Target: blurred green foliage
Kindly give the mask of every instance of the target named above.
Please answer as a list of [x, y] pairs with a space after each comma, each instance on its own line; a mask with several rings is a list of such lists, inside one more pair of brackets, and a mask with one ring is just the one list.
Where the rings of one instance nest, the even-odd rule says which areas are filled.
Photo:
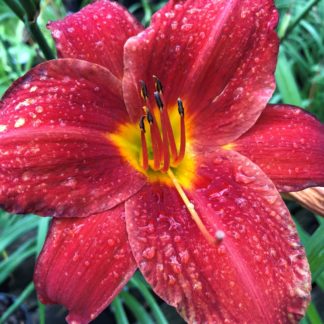
[[[286, 103], [300, 106], [313, 113], [324, 122], [324, 0], [277, 0], [276, 4], [280, 12], [280, 22], [278, 28], [278, 33], [281, 39], [281, 45], [276, 75], [277, 89], [272, 99], [272, 103]], [[32, 215], [22, 216], [10, 215], [0, 211], [0, 286], [13, 275], [16, 269], [24, 264], [27, 259], [36, 258], [44, 242], [49, 222], [48, 218], [39, 218]], [[44, 60], [44, 55], [37, 42], [33, 41], [29, 34], [25, 24], [9, 8], [2, 0], [0, 6], [0, 97], [14, 80], [25, 73], [33, 66]], [[165, 324], [170, 323], [153, 293], [140, 275], [136, 274], [121, 294], [111, 303], [117, 324], [129, 323], [128, 314], [132, 314], [136, 322], [144, 324], [151, 323]], [[316, 216], [311, 216], [316, 224], [316, 228], [310, 232], [302, 221], [298, 214], [304, 211], [289, 205], [307, 253], [312, 272], [314, 289], [323, 299], [324, 283], [324, 219]], [[54, 52], [54, 45], [49, 33], [46, 29], [46, 23], [50, 20], [54, 20], [64, 17], [67, 13], [61, 0], [45, 0], [40, 2], [40, 14], [37, 21], [46, 41]], [[151, 19], [151, 15], [162, 6], [164, 2], [157, 2], [151, 3], [146, 0], [132, 2], [128, 7], [131, 12], [142, 18], [142, 24], [147, 25]], [[21, 290], [15, 302], [0, 318], [0, 323], [5, 321], [20, 305], [34, 293], [34, 285], [30, 280], [25, 288]], [[302, 323], [318, 324], [323, 322], [320, 316], [319, 304], [312, 302]], [[38, 302], [38, 319], [39, 323], [45, 323], [45, 307]], [[135, 290], [143, 302], [139, 302], [133, 295]], [[82, 7], [90, 1], [82, 0]]]

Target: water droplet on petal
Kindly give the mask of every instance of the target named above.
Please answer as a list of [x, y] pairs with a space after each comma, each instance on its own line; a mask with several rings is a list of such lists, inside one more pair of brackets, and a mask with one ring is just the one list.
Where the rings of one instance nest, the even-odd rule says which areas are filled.
[[275, 195], [271, 195], [267, 196], [264, 196], [265, 200], [270, 204], [274, 204], [276, 201], [278, 197]]
[[107, 241], [109, 246], [112, 247], [115, 245], [115, 241], [112, 239], [108, 239], [108, 241]]
[[148, 247], [150, 248], [146, 248], [143, 252], [143, 254], [142, 254], [144, 258], [149, 259], [150, 259], [154, 258], [156, 251], [155, 247]]
[[244, 174], [241, 172], [237, 172], [235, 175], [235, 181], [237, 181], [239, 183], [247, 184], [251, 183], [257, 179], [253, 176], [248, 176]]

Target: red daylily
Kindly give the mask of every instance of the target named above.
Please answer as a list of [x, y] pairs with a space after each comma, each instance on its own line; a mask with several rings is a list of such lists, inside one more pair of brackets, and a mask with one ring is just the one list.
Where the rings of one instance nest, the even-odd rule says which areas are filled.
[[56, 43], [60, 59], [40, 64], [13, 84], [1, 100], [0, 123], [0, 204], [7, 210], [18, 213], [35, 213], [54, 217], [48, 236], [35, 270], [35, 281], [38, 294], [43, 303], [61, 303], [69, 309], [67, 320], [71, 323], [86, 323], [93, 319], [110, 303], [138, 267], [155, 292], [168, 303], [174, 305], [187, 322], [210, 323], [277, 323], [296, 322], [303, 316], [310, 297], [310, 276], [307, 261], [293, 222], [278, 192], [291, 191], [324, 184], [324, 170], [318, 163], [324, 156], [324, 127], [315, 118], [296, 107], [266, 105], [275, 88], [274, 75], [278, 46], [275, 30], [278, 15], [271, 0], [238, 0], [201, 1], [187, 0], [170, 2], [154, 16], [150, 27], [144, 30], [125, 9], [110, 1], [99, 1], [64, 19], [49, 25]]

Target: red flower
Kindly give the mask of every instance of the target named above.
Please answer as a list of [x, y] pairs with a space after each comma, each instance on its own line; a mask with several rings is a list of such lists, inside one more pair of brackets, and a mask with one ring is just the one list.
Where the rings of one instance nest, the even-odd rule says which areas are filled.
[[0, 123], [0, 204], [7, 210], [18, 213], [35, 213], [54, 217], [49, 234], [36, 268], [35, 277], [37, 291], [43, 302], [64, 304], [70, 311], [67, 320], [71, 323], [85, 323], [96, 317], [112, 300], [138, 267], [155, 292], [171, 305], [189, 322], [208, 323], [276, 323], [297, 322], [303, 315], [309, 300], [310, 284], [309, 268], [294, 225], [278, 191], [291, 191], [324, 184], [323, 168], [317, 163], [324, 158], [324, 128], [315, 118], [296, 107], [266, 105], [275, 88], [274, 73], [279, 42], [274, 29], [277, 23], [277, 13], [271, 0], [244, 1], [189, 1], [171, 1], [154, 16], [151, 26], [145, 30], [121, 7], [108, 1], [99, 1], [79, 12], [49, 26], [56, 41], [60, 59], [40, 64], [12, 85], [1, 102]]

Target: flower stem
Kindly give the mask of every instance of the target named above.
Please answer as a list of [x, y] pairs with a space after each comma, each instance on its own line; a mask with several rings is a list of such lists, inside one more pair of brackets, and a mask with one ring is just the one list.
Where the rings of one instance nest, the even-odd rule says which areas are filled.
[[37, 23], [37, 17], [39, 12], [38, 8], [33, 0], [21, 0], [19, 4], [16, 0], [4, 0], [8, 7], [16, 14], [18, 18], [24, 22], [33, 39], [39, 46], [43, 54], [46, 59], [54, 59], [55, 57], [43, 34], [40, 29]]
[[294, 19], [287, 29], [286, 30], [285, 34], [282, 36], [281, 40], [283, 40], [287, 38], [288, 36], [292, 31], [299, 23], [309, 12], [319, 1], [320, 0], [312, 0], [308, 2], [308, 3], [299, 13]]

